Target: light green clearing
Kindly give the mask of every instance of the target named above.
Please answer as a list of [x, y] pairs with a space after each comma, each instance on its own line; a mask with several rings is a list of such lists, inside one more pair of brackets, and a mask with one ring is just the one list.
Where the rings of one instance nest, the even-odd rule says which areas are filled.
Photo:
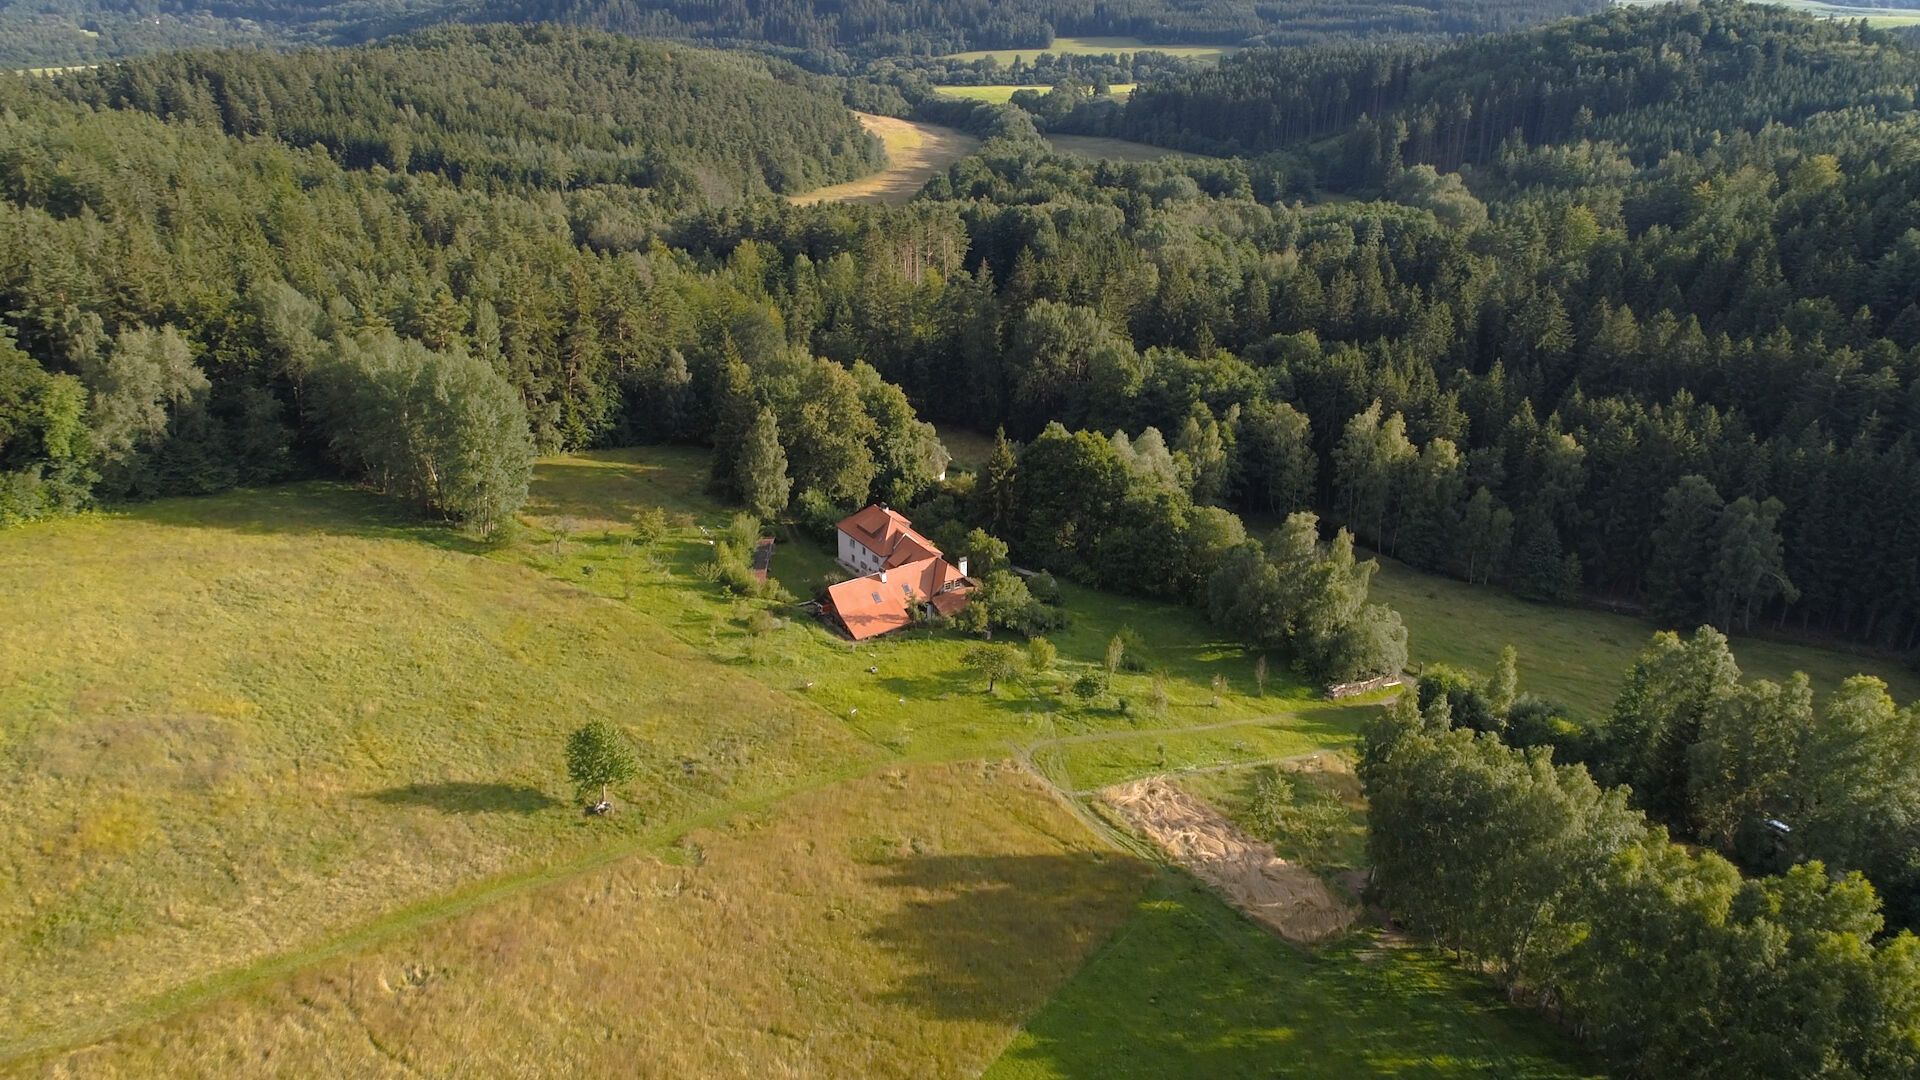
[[[1560, 700], [1585, 718], [1604, 716], [1611, 706], [1624, 673], [1660, 626], [1651, 620], [1597, 610], [1525, 601], [1499, 588], [1468, 585], [1455, 579], [1423, 573], [1384, 557], [1373, 584], [1372, 599], [1398, 609], [1409, 628], [1413, 663], [1442, 663], [1491, 672], [1503, 647], [1511, 643], [1519, 652], [1522, 689]], [[1746, 677], [1781, 680], [1800, 670], [1809, 674], [1818, 692], [1830, 692], [1849, 676], [1863, 672], [1884, 678], [1900, 702], [1920, 700], [1920, 677], [1890, 659], [1751, 637], [1734, 637], [1732, 647]]]
[[[945, 97], [982, 101], [995, 104], [1009, 102], [1014, 93], [1023, 90], [1033, 90], [1044, 93], [1052, 88], [1047, 86], [1002, 84], [968, 86], [958, 85], [940, 85], [933, 88], [936, 94]], [[1131, 94], [1137, 83], [1112, 84], [1110, 91], [1114, 98], [1124, 100]]]
[[1158, 52], [1185, 59], [1216, 60], [1237, 51], [1236, 47], [1208, 45], [1156, 45], [1131, 37], [1056, 37], [1052, 46], [1045, 48], [979, 50], [950, 54], [942, 59], [972, 62], [991, 58], [1003, 64], [1011, 64], [1016, 58], [1031, 61], [1042, 53], [1096, 55], [1150, 51]]

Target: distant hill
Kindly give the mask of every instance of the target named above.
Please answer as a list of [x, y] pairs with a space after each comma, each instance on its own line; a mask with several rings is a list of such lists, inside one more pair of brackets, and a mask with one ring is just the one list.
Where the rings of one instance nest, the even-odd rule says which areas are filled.
[[1402, 143], [1407, 164], [1425, 162], [1444, 170], [1491, 159], [1515, 136], [1529, 146], [1586, 140], [1614, 142], [1642, 163], [1672, 149], [1701, 150], [1733, 132], [1758, 132], [1768, 124], [1796, 125], [1818, 114], [1853, 108], [1881, 114], [1912, 111], [1920, 78], [1920, 53], [1887, 32], [1865, 29], [1857, 22], [1821, 21], [1768, 4], [1717, 4], [1614, 10], [1534, 30], [1442, 46], [1415, 44], [1339, 44], [1306, 51], [1253, 50], [1229, 58], [1217, 67], [1157, 81], [1131, 95], [1115, 135], [1206, 152], [1259, 153], [1352, 133], [1378, 144]]
[[864, 175], [883, 164], [883, 153], [842, 104], [834, 86], [777, 60], [638, 41], [579, 29], [488, 26], [439, 28], [376, 46], [277, 53], [255, 50], [191, 51], [117, 62], [55, 80], [51, 92], [97, 107], [138, 110], [171, 120], [197, 120], [235, 135], [269, 135], [296, 147], [322, 145], [347, 167], [437, 172], [456, 182], [480, 181], [553, 191], [608, 183], [646, 189], [667, 205], [726, 203], [751, 195], [799, 191]]
[[1250, 0], [1006, 0], [558, 0], [225, 0], [206, 8], [179, 8], [120, 0], [0, 0], [0, 66], [23, 67], [73, 64], [180, 47], [267, 42], [353, 44], [442, 22], [561, 22], [635, 35], [753, 46], [782, 52], [816, 70], [838, 70], [856, 58], [998, 48], [1045, 49], [1057, 35], [1125, 35], [1158, 44], [1298, 44], [1328, 38], [1388, 33], [1446, 35], [1505, 29], [1602, 8], [1605, 0], [1407, 0], [1291, 0], [1279, 4]]

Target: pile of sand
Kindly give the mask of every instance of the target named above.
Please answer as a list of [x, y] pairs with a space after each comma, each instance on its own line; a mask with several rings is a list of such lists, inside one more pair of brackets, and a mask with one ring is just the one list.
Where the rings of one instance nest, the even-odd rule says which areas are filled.
[[1230, 902], [1291, 941], [1309, 943], [1323, 940], [1352, 924], [1358, 911], [1312, 872], [1277, 857], [1272, 847], [1245, 834], [1218, 812], [1162, 778], [1151, 778], [1107, 788], [1100, 796], [1134, 828], [1151, 839], [1197, 877], [1222, 893]]

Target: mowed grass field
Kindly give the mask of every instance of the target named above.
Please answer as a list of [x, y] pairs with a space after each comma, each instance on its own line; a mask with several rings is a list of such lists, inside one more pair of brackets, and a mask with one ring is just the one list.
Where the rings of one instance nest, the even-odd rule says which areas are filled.
[[[1584, 717], [1603, 717], [1611, 708], [1624, 673], [1660, 626], [1651, 620], [1620, 614], [1525, 601], [1500, 589], [1473, 586], [1448, 578], [1424, 573], [1384, 557], [1373, 584], [1373, 598], [1399, 609], [1411, 633], [1411, 660], [1416, 664], [1440, 662], [1490, 673], [1503, 647], [1511, 643], [1518, 651], [1522, 688], [1567, 703]], [[1782, 680], [1799, 670], [1811, 676], [1817, 695], [1833, 691], [1846, 678], [1862, 672], [1884, 678], [1898, 702], [1920, 701], [1920, 677], [1892, 659], [1737, 635], [1730, 643], [1745, 677]]]
[[1053, 44], [1046, 48], [979, 50], [951, 54], [944, 58], [968, 62], [991, 59], [1003, 64], [1010, 64], [1016, 59], [1031, 60], [1042, 53], [1095, 55], [1155, 51], [1186, 59], [1215, 60], [1238, 50], [1234, 47], [1209, 45], [1150, 44], [1133, 37], [1108, 36], [1072, 37], [1055, 37]]
[[867, 131], [882, 141], [889, 165], [869, 176], [790, 197], [793, 202], [804, 205], [821, 202], [844, 202], [899, 206], [912, 199], [932, 176], [979, 147], [979, 140], [953, 128], [864, 113], [855, 114]]
[[1136, 162], [1167, 158], [1199, 160], [1201, 155], [1116, 138], [1048, 133], [1044, 138], [1056, 152], [1095, 159], [1108, 159], [1126, 162]]

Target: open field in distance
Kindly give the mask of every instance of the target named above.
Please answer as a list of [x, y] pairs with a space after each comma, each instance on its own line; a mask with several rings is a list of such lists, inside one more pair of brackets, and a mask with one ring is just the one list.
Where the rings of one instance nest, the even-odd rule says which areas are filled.
[[869, 176], [793, 196], [792, 201], [802, 205], [820, 202], [840, 202], [900, 205], [910, 200], [925, 185], [926, 181], [978, 147], [980, 140], [952, 128], [871, 114], [856, 113], [865, 128], [884, 142], [888, 161], [887, 167]]
[[991, 58], [1003, 64], [1009, 64], [1018, 58], [1030, 60], [1045, 52], [1061, 55], [1074, 54], [1097, 55], [1127, 52], [1156, 51], [1183, 58], [1205, 60], [1215, 60], [1238, 50], [1230, 46], [1205, 45], [1149, 44], [1135, 37], [1112, 36], [1077, 37], [1055, 37], [1053, 44], [1046, 48], [979, 50], [950, 54], [947, 59], [974, 61]]

